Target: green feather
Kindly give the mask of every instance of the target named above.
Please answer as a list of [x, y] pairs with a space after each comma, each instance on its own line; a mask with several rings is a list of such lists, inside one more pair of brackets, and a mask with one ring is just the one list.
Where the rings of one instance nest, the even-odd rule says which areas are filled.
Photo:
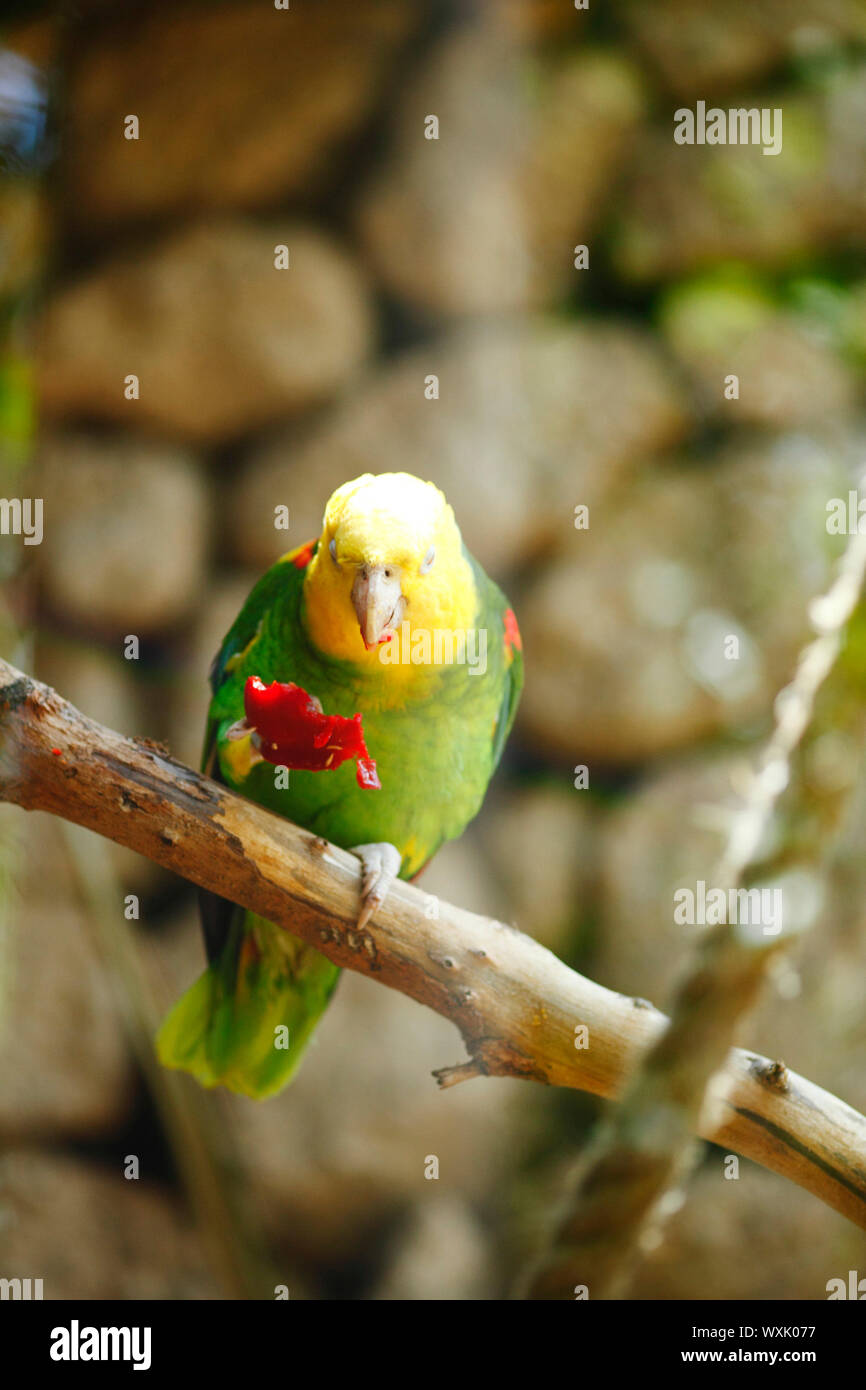
[[262, 1099], [277, 1092], [293, 1077], [314, 1027], [334, 991], [340, 970], [313, 948], [250, 913], [237, 912], [220, 956], [173, 1007], [157, 1036], [157, 1054], [163, 1065], [189, 1071], [204, 1086], [224, 1085], [235, 1092]]

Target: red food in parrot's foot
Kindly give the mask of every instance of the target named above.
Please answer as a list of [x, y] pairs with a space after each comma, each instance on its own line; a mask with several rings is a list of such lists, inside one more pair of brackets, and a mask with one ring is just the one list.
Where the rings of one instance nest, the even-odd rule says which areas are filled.
[[259, 736], [255, 741], [262, 756], [273, 764], [299, 770], [332, 770], [348, 759], [356, 759], [356, 777], [359, 787], [377, 789], [381, 787], [374, 760], [370, 758], [364, 739], [360, 712], [352, 718], [323, 714], [308, 693], [294, 683], [273, 682], [267, 687], [257, 675], [247, 678], [244, 694], [246, 720]]
[[[375, 761], [368, 757], [361, 756], [357, 759], [356, 778], [359, 786], [363, 788], [380, 789], [381, 785], [377, 773]], [[360, 721], [361, 715], [355, 716]]]

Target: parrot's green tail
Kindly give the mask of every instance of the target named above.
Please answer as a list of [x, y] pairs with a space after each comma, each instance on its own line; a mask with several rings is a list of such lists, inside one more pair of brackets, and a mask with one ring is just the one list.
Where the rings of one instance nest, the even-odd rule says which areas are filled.
[[158, 1058], [164, 1066], [188, 1071], [205, 1087], [221, 1085], [252, 1098], [263, 1098], [275, 1094], [293, 1078], [311, 1034], [332, 994], [341, 971], [312, 947], [254, 915], [237, 912], [221, 954], [176, 1004], [159, 1029], [156, 1042]]

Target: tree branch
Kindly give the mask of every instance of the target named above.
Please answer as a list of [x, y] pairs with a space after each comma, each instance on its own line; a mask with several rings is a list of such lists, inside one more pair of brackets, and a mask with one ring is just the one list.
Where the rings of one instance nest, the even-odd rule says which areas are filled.
[[[632, 1073], [618, 1107], [596, 1134], [579, 1166], [569, 1202], [550, 1250], [542, 1257], [528, 1290], [533, 1298], [572, 1298], [576, 1283], [591, 1289], [593, 1298], [620, 1297], [647, 1240], [657, 1241], [664, 1222], [679, 1203], [678, 1190], [696, 1159], [695, 1133], [707, 1102], [718, 1099], [713, 1080], [724, 1062], [737, 1029], [758, 996], [769, 959], [793, 933], [769, 936], [759, 923], [734, 917], [699, 938], [673, 1001], [670, 1024]], [[740, 809], [731, 819], [727, 843], [712, 881], [726, 892], [771, 872], [765, 850], [783, 792], [800, 789], [792, 767], [814, 720], [818, 695], [834, 668], [863, 588], [866, 574], [866, 537], [856, 533], [846, 548], [829, 591], [810, 605], [810, 618], [817, 635], [801, 652], [793, 678], [775, 700], [775, 724], [756, 771], [748, 780]], [[785, 1090], [785, 1068], [780, 1063], [763, 1071], [765, 1083]], [[859, 699], [854, 702], [855, 718], [861, 746], [866, 735]], [[775, 857], [779, 860], [787, 847], [781, 834]]]
[[[333, 961], [398, 990], [450, 1019], [460, 1029], [471, 1060], [439, 1077], [445, 1085], [476, 1075], [521, 1077], [610, 1097], [619, 1094], [628, 1073], [664, 1030], [666, 1017], [646, 1002], [616, 994], [571, 971], [548, 950], [511, 927], [438, 901], [436, 915], [430, 915], [431, 896], [408, 884], [397, 882], [371, 925], [356, 931], [361, 868], [356, 857], [265, 811], [179, 763], [154, 744], [125, 738], [93, 722], [48, 688], [0, 660], [0, 800], [58, 815], [127, 846], [195, 883], [232, 900], [309, 941]], [[773, 1080], [768, 1060], [737, 1050], [730, 1052], [724, 1072], [724, 1099], [700, 1133], [799, 1184], [866, 1229], [866, 1119], [841, 1101], [790, 1071], [784, 1091]], [[588, 1029], [588, 1047], [576, 1047], [577, 1026]]]

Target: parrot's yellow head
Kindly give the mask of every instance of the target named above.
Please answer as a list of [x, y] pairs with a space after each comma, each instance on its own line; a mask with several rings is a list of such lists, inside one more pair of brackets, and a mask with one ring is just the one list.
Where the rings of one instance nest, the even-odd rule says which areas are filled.
[[[438, 487], [404, 472], [376, 475], [366, 474], [338, 488], [327, 504], [318, 549], [307, 569], [304, 588], [306, 620], [312, 641], [323, 653], [364, 666], [379, 666], [379, 646], [396, 638], [405, 622], [411, 630], [466, 629], [473, 625], [478, 602], [472, 569], [464, 555], [461, 538], [452, 510]], [[404, 665], [381, 665], [382, 672], [407, 671]]]

